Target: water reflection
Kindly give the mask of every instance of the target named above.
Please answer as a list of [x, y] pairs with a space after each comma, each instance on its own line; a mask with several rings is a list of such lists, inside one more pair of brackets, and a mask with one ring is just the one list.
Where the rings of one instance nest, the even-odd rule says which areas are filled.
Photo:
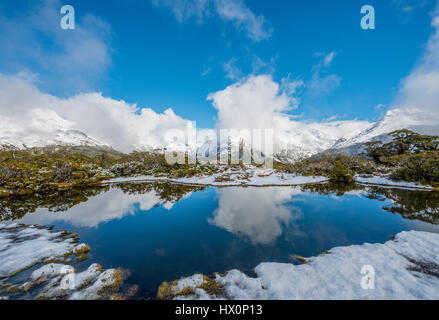
[[98, 262], [105, 268], [117, 266], [130, 271], [129, 282], [140, 285], [140, 297], [155, 297], [158, 285], [163, 281], [169, 281], [197, 273], [210, 274], [236, 268], [248, 273], [258, 264], [265, 261], [290, 262], [290, 255], [312, 256], [330, 248], [355, 244], [385, 242], [389, 236], [405, 230], [417, 230], [439, 232], [439, 193], [365, 186], [320, 184], [300, 187], [230, 187], [222, 188], [185, 186], [161, 182], [157, 183], [126, 183], [83, 190], [69, 190], [40, 196], [0, 199], [0, 218], [31, 224], [54, 225], [55, 230], [65, 229], [80, 235], [81, 241], [90, 245], [92, 249], [87, 263]]
[[59, 212], [66, 211], [75, 206], [103, 193], [107, 192], [111, 188], [107, 186], [104, 187], [99, 187], [87, 189], [74, 189], [44, 194], [38, 194], [29, 196], [0, 198], [0, 220], [12, 220], [19, 219], [29, 213], [33, 213], [42, 207], [52, 212]]
[[374, 187], [369, 189], [369, 195], [372, 196], [376, 195], [381, 198], [382, 202], [386, 200], [386, 198], [390, 200], [391, 204], [382, 206], [384, 210], [397, 214], [399, 214], [404, 218], [412, 220], [418, 220], [432, 224], [437, 225], [439, 224], [439, 192], [412, 191], [400, 189], [386, 189]]
[[166, 210], [171, 210], [174, 204], [185, 197], [189, 197], [192, 192], [203, 188], [174, 185], [169, 183], [140, 184], [134, 183], [127, 183], [93, 189], [65, 191], [47, 195], [43, 197], [38, 195], [30, 197], [3, 199], [0, 203], [0, 211], [3, 219], [21, 219], [19, 223], [46, 225], [59, 221], [67, 222], [76, 227], [96, 227], [101, 223], [135, 214], [137, 210], [147, 211], [156, 206], [162, 205]]
[[[389, 188], [351, 184], [315, 184], [295, 188], [285, 187], [244, 188], [232, 187], [217, 189], [218, 205], [212, 217], [208, 219], [209, 223], [237, 235], [245, 237], [254, 243], [269, 244], [282, 234], [282, 228], [286, 226], [292, 227], [301, 214], [301, 210], [293, 205], [295, 195], [310, 193], [338, 197], [353, 194], [375, 200], [384, 201], [382, 209], [411, 220], [418, 220], [435, 225], [439, 225], [439, 192]], [[164, 182], [155, 183], [125, 183], [86, 189], [67, 190], [41, 195], [0, 199], [0, 220], [11, 220], [22, 219], [22, 223], [49, 224], [56, 220], [62, 220], [81, 227], [95, 227], [103, 222], [134, 214], [137, 209], [147, 211], [156, 206], [161, 206], [170, 211], [175, 203], [191, 196], [192, 192], [204, 190], [206, 187], [181, 185]]]
[[439, 226], [439, 192], [435, 191], [416, 190], [400, 188], [388, 188], [376, 186], [365, 186], [354, 184], [317, 184], [313, 185], [302, 186], [302, 190], [325, 195], [335, 194], [341, 196], [348, 194], [357, 194], [372, 200], [387, 201], [382, 207], [383, 210], [393, 213], [400, 214], [403, 218], [413, 220], [418, 220]]
[[301, 209], [292, 206], [292, 199], [294, 195], [302, 193], [300, 189], [296, 188], [274, 188], [270, 187], [264, 188], [251, 187], [247, 188], [234, 188], [224, 188], [218, 190], [219, 200], [218, 207], [214, 212], [214, 217], [209, 219], [209, 223], [226, 230], [236, 235], [243, 236], [249, 239], [256, 244], [269, 244], [273, 243], [275, 239], [281, 235], [285, 226], [292, 226], [294, 221], [301, 217]]

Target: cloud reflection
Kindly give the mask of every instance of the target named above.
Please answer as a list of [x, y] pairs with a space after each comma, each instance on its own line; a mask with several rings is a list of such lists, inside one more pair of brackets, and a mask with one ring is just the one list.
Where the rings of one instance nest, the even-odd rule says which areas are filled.
[[215, 210], [213, 219], [208, 220], [211, 224], [226, 230], [234, 234], [243, 236], [249, 238], [254, 244], [271, 244], [282, 234], [284, 226], [288, 226], [294, 221], [301, 217], [301, 210], [291, 205], [293, 195], [302, 193], [299, 188], [248, 188], [226, 188], [218, 190], [219, 200], [219, 207]]
[[20, 223], [46, 225], [51, 224], [55, 221], [62, 221], [67, 222], [77, 227], [96, 227], [100, 224], [115, 219], [120, 219], [128, 215], [134, 215], [137, 210], [137, 206], [143, 211], [147, 211], [157, 205], [161, 205], [168, 210], [172, 209], [174, 202], [162, 200], [159, 194], [154, 189], [148, 192], [137, 194], [129, 194], [120, 189], [113, 188], [108, 191], [95, 197], [89, 198], [88, 201], [81, 203], [64, 212], [51, 212], [45, 208], [38, 208], [34, 214], [26, 214], [20, 221]]

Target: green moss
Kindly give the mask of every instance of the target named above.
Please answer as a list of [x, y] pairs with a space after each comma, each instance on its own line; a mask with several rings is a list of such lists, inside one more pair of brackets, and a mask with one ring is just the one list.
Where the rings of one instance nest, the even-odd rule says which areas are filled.
[[320, 154], [304, 160], [293, 163], [280, 163], [275, 161], [273, 164], [274, 169], [281, 172], [297, 174], [308, 176], [322, 176], [329, 177], [334, 174], [334, 172], [340, 171], [340, 162], [343, 168], [352, 176], [354, 173], [371, 174], [375, 172], [377, 166], [373, 161], [356, 157], [351, 157], [337, 154], [333, 155], [327, 154]]
[[206, 276], [203, 277], [204, 281], [199, 287], [199, 288], [203, 289], [206, 293], [212, 296], [221, 297], [224, 292], [224, 286], [218, 283], [215, 279], [211, 279]]
[[165, 281], [163, 282], [162, 282], [158, 289], [157, 294], [157, 298], [161, 300], [169, 300], [175, 297], [175, 294], [172, 289], [177, 283], [177, 281], [175, 281], [171, 283]]
[[78, 246], [73, 250], [74, 254], [78, 256], [83, 255], [89, 252], [90, 251], [90, 247], [88, 245], [84, 244]]
[[335, 165], [329, 175], [330, 182], [341, 183], [351, 183], [353, 182], [354, 172], [345, 167], [341, 161], [337, 160], [335, 163]]

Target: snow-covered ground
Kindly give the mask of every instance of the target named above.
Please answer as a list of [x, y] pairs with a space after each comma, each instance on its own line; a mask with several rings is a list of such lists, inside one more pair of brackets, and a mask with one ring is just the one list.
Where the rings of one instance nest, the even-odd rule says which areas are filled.
[[[159, 177], [144, 175], [129, 177], [123, 177], [115, 178], [102, 182], [105, 183], [135, 182], [148, 181], [168, 181], [183, 184], [199, 185], [222, 186], [293, 186], [327, 182], [328, 178], [321, 176], [304, 176], [279, 172], [269, 169], [260, 169], [249, 168], [237, 170], [228, 169], [222, 172], [214, 174], [210, 176], [200, 176], [177, 178]], [[364, 184], [410, 188], [425, 189], [433, 189], [431, 186], [419, 184], [413, 182], [401, 181], [394, 181], [386, 177], [377, 176], [373, 175], [369, 176], [362, 176], [358, 175], [354, 177], [357, 183]]]
[[[111, 298], [112, 293], [116, 293], [121, 282], [123, 273], [120, 269], [113, 269], [103, 270], [98, 264], [92, 264], [86, 271], [76, 272], [74, 268], [66, 263], [72, 260], [71, 256], [79, 256], [85, 254], [90, 248], [84, 244], [77, 244], [75, 237], [64, 232], [53, 232], [46, 228], [29, 225], [10, 224], [0, 223], [0, 295], [1, 299], [16, 298], [32, 298], [53, 299], [57, 298], [70, 299], [92, 299]], [[33, 267], [38, 268], [29, 275], [21, 276], [23, 272]]]
[[[413, 231], [399, 233], [394, 240], [381, 244], [367, 244], [333, 248], [328, 253], [307, 259], [305, 264], [297, 265], [281, 263], [261, 263], [254, 270], [257, 276], [252, 278], [237, 270], [233, 270], [222, 276], [217, 274], [215, 280], [218, 285], [223, 287], [223, 293], [219, 296], [211, 296], [203, 289], [199, 288], [206, 280], [200, 275], [196, 275], [180, 280], [171, 288], [177, 299], [209, 299], [216, 298], [239, 299], [393, 299], [439, 299], [439, 235], [432, 233]], [[187, 287], [192, 288], [195, 294], [183, 296], [177, 294]]]
[[328, 181], [327, 177], [317, 176], [303, 176], [292, 174], [280, 173], [270, 169], [256, 169], [236, 170], [228, 169], [222, 172], [214, 174], [210, 176], [174, 178], [147, 176], [140, 176], [121, 178], [115, 178], [103, 182], [106, 183], [131, 182], [136, 181], [167, 181], [184, 184], [199, 185], [224, 186], [288, 186], [308, 184], [319, 183]]
[[419, 184], [413, 182], [401, 181], [394, 181], [386, 177], [374, 176], [357, 176], [359, 175], [355, 176], [355, 180], [357, 183], [366, 184], [377, 185], [392, 186], [409, 188], [428, 189], [433, 189], [431, 186]]

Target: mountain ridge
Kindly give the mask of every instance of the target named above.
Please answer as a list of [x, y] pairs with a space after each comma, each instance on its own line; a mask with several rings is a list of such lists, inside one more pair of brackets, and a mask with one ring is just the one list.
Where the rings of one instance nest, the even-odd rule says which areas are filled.
[[[289, 163], [299, 161], [319, 153], [340, 153], [355, 156], [360, 154], [364, 149], [364, 142], [380, 140], [385, 143], [392, 139], [389, 133], [401, 129], [415, 129], [424, 123], [428, 123], [427, 118], [418, 112], [410, 112], [400, 109], [395, 109], [387, 112], [385, 116], [379, 121], [374, 123], [367, 123], [357, 127], [353, 125], [350, 131], [344, 129], [338, 131], [337, 122], [330, 123], [324, 126], [303, 124], [296, 129], [276, 136], [274, 147], [274, 159], [280, 162]], [[21, 149], [44, 148], [50, 150], [66, 150], [84, 152], [88, 153], [86, 149], [92, 149], [91, 154], [98, 154], [104, 152], [114, 152], [122, 155], [109, 144], [92, 137], [79, 130], [58, 128], [58, 129], [40, 136], [36, 134], [27, 139], [4, 134], [0, 136], [0, 149], [6, 150]], [[200, 154], [204, 157], [212, 159], [228, 153], [232, 148], [233, 144], [229, 141], [226, 146], [220, 145], [215, 146], [215, 140], [205, 138], [201, 141], [197, 141], [196, 147], [189, 148], [189, 154], [193, 155]], [[163, 153], [167, 151], [173, 151], [182, 152], [187, 149], [185, 142], [174, 142], [165, 147], [152, 149], [147, 147], [137, 148], [131, 151], [147, 151], [153, 153]], [[251, 153], [251, 145], [243, 140], [239, 140], [239, 145], [239, 158], [244, 152]]]

